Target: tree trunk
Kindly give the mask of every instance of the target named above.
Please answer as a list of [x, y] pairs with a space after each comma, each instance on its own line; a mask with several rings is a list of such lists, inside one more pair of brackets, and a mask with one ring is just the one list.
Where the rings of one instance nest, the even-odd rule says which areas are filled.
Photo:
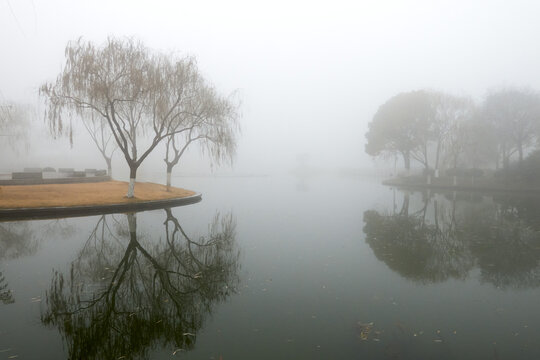
[[127, 213], [126, 215], [127, 217], [131, 243], [136, 243], [137, 239], [136, 232], [137, 224], [136, 217], [136, 213]]
[[436, 152], [435, 163], [434, 169], [435, 169], [434, 177], [437, 178], [439, 177], [439, 162], [441, 145], [441, 141], [439, 140], [437, 144]]
[[107, 165], [107, 175], [112, 178], [112, 162], [111, 158], [105, 158]]
[[401, 210], [400, 211], [400, 215], [403, 216], [408, 216], [409, 206], [409, 193], [407, 192], [405, 192]]
[[172, 170], [174, 165], [172, 163], [168, 163], [167, 166], [167, 176], [166, 183], [167, 191], [170, 191], [171, 184]]
[[408, 173], [410, 169], [410, 154], [407, 152], [403, 152], [402, 154], [403, 156], [405, 169], [406, 169]]
[[134, 196], [134, 192], [136, 177], [137, 167], [133, 164], [129, 164], [130, 166], [130, 178], [128, 191], [127, 196], [127, 198], [133, 198]]
[[503, 168], [504, 170], [508, 170], [509, 164], [509, 156], [507, 155], [506, 144], [503, 144], [502, 155], [503, 159]]

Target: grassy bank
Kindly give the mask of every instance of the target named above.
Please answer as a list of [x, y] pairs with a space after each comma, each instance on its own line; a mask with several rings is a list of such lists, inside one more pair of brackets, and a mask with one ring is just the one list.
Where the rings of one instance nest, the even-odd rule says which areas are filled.
[[29, 185], [0, 186], [0, 209], [38, 208], [45, 207], [97, 206], [104, 205], [123, 204], [157, 200], [175, 199], [195, 195], [194, 191], [171, 187], [169, 193], [164, 185], [149, 183], [136, 183], [135, 190], [135, 198], [129, 199], [125, 197], [128, 189], [128, 183], [119, 181], [106, 181], [108, 182], [69, 184]]

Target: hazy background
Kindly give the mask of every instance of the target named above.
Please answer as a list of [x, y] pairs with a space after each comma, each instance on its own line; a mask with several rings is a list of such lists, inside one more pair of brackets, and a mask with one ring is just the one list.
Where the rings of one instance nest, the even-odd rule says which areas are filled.
[[[81, 37], [102, 44], [108, 36], [135, 36], [152, 49], [195, 56], [204, 75], [224, 94], [237, 90], [242, 102], [241, 134], [234, 168], [221, 167], [213, 170], [214, 174], [270, 174], [290, 171], [295, 168], [302, 153], [310, 166], [328, 169], [350, 168], [359, 169], [381, 166], [364, 153], [365, 133], [369, 122], [380, 104], [399, 92], [425, 88], [436, 89], [481, 100], [488, 89], [501, 86], [528, 86], [539, 90], [540, 45], [540, 3], [533, 1], [350, 1], [136, 1], [0, 0], [0, 96], [4, 99], [38, 105], [37, 88], [42, 82], [54, 80], [64, 62], [64, 49], [68, 41]], [[67, 140], [54, 140], [47, 135], [39, 107], [36, 116], [40, 118], [32, 124], [35, 133], [30, 148], [16, 154], [1, 148], [0, 169], [26, 166], [91, 167], [105, 168], [105, 163], [81, 127], [76, 136], [74, 149], [70, 148]], [[173, 172], [190, 174], [211, 172], [207, 162], [191, 150], [190, 157]], [[164, 171], [163, 152], [159, 151], [142, 165], [141, 172]], [[127, 176], [119, 151], [116, 153], [114, 175], [119, 178]]]

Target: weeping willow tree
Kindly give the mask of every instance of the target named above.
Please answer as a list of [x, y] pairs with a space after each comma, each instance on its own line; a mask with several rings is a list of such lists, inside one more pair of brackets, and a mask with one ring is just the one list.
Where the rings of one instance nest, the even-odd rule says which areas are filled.
[[146, 358], [150, 349], [160, 346], [173, 352], [178, 349], [189, 350], [194, 346], [198, 332], [215, 304], [224, 300], [235, 291], [238, 281], [238, 253], [235, 246], [235, 222], [232, 215], [216, 215], [208, 229], [208, 233], [193, 240], [170, 210], [166, 210], [163, 233], [153, 239], [145, 236], [143, 231], [137, 229], [136, 215], [130, 213], [124, 221], [111, 216], [103, 216], [99, 219], [88, 240], [71, 267], [69, 273], [55, 272], [46, 300], [41, 319], [44, 324], [57, 327], [62, 335], [71, 359], [93, 359]]
[[16, 151], [22, 145], [27, 146], [29, 129], [30, 129], [30, 116], [31, 112], [29, 106], [3, 100], [0, 95], [0, 141], [2, 146], [8, 146]]
[[110, 38], [101, 46], [79, 40], [68, 43], [65, 51], [66, 61], [55, 82], [46, 83], [41, 86], [40, 92], [48, 101], [47, 117], [52, 132], [56, 134], [71, 133], [75, 121], [86, 119], [92, 115], [105, 121], [130, 170], [130, 181], [127, 197], [133, 197], [136, 178], [138, 168], [162, 140], [182, 131], [178, 124], [190, 114], [195, 100], [192, 94], [200, 76], [194, 59], [190, 57], [181, 58], [151, 51], [142, 44], [131, 39], [125, 40]]
[[95, 117], [93, 113], [91, 113], [89, 118], [83, 118], [83, 124], [95, 145], [105, 161], [107, 166], [107, 175], [112, 177], [112, 157], [118, 148], [117, 144], [114, 140], [113, 135], [106, 121], [103, 117]]
[[221, 96], [213, 87], [205, 83], [203, 78], [199, 78], [195, 87], [189, 104], [190, 112], [175, 124], [175, 133], [166, 139], [166, 154], [164, 160], [166, 164], [167, 178], [167, 189], [170, 189], [172, 171], [190, 146], [197, 145], [203, 154], [207, 153], [212, 161], [218, 164], [228, 160], [231, 164], [236, 151], [236, 139], [239, 131], [237, 106], [232, 99]]

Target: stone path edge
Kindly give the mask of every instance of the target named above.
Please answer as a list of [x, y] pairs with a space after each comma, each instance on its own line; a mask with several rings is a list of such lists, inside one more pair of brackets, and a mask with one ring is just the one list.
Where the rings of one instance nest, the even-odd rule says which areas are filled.
[[177, 198], [154, 200], [117, 204], [76, 206], [64, 207], [17, 208], [13, 209], [0, 209], [0, 222], [9, 221], [29, 220], [50, 219], [72, 217], [77, 217], [108, 214], [146, 211], [186, 205], [197, 203], [202, 200], [202, 193], [197, 193], [190, 196]]

